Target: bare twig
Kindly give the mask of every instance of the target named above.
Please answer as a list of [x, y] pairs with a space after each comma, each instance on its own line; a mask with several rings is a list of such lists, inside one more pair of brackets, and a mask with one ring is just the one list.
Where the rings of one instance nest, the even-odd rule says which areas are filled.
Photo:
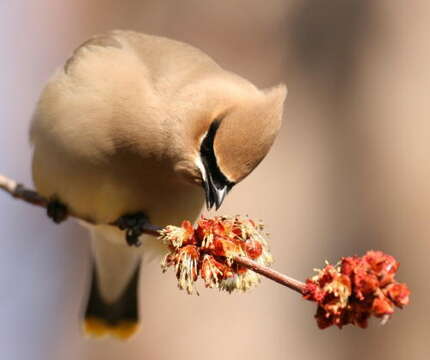
[[[263, 266], [248, 258], [241, 256], [234, 256], [234, 261], [263, 276], [270, 279], [295, 291], [303, 294], [305, 284], [302, 282], [292, 278], [268, 267]], [[0, 174], [0, 188], [15, 198], [20, 199], [34, 205], [46, 208], [49, 203], [48, 199], [38, 194], [36, 191], [29, 189], [13, 180], [6, 177]], [[149, 223], [144, 229], [144, 233], [155, 236], [159, 236], [159, 231], [163, 228]], [[93, 220], [79, 216], [76, 214], [70, 213], [71, 216], [94, 224]], [[118, 226], [116, 221], [109, 224], [113, 226]]]
[[236, 256], [232, 258], [234, 261], [263, 276], [270, 279], [299, 293], [303, 293], [305, 283], [290, 277], [268, 267], [261, 265], [250, 259], [246, 257], [242, 256]]
[[36, 192], [32, 190], [26, 188], [22, 185], [13, 180], [6, 177], [0, 174], [0, 188], [7, 192], [12, 196], [20, 199], [37, 206], [46, 207], [48, 204], [48, 200], [40, 195]]

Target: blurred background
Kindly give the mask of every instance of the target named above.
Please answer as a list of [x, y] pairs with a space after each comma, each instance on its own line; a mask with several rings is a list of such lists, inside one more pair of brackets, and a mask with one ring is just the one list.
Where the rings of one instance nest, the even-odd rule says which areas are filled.
[[0, 172], [30, 185], [31, 150], [27, 139], [29, 122], [42, 86], [57, 66], [61, 65], [74, 49], [93, 34], [116, 28], [132, 29], [182, 40], [203, 49], [224, 67], [236, 72], [263, 88], [285, 81], [289, 88], [283, 129], [272, 151], [255, 172], [231, 193], [221, 211], [226, 214], [245, 214], [264, 220], [271, 234], [271, 247], [279, 270], [300, 279], [306, 278], [327, 259], [333, 263], [341, 256], [364, 253], [367, 249], [380, 249], [397, 257], [401, 263], [399, 279], [408, 283], [412, 291], [411, 306], [395, 314], [387, 326], [381, 327], [374, 321], [367, 330], [352, 328], [319, 330], [313, 318], [314, 306], [287, 289], [267, 280], [249, 294], [228, 295], [202, 289], [200, 297], [191, 297], [177, 290], [173, 273], [162, 275], [157, 261], [145, 264], [141, 279], [141, 304], [142, 330], [131, 342], [89, 341], [81, 336], [78, 316], [86, 290], [89, 267], [88, 235], [73, 221], [55, 227], [40, 210], [0, 194], [0, 351], [2, 358], [11, 360], [138, 359], [309, 359], [430, 359], [430, 286], [427, 278], [430, 249], [430, 121], [429, 117], [430, 61], [430, 2], [417, 0], [412, 2], [385, 0], [270, 0], [204, 1], [127, 0], [16, 0], [0, 1]]

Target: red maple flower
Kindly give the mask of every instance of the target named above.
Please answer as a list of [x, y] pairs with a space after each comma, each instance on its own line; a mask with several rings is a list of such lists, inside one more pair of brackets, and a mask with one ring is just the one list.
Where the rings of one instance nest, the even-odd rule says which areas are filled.
[[315, 317], [320, 328], [324, 328], [334, 325], [341, 327], [348, 324], [352, 324], [364, 328], [368, 326], [368, 320], [372, 315], [379, 318], [384, 318], [393, 314], [395, 307], [401, 308], [409, 303], [409, 290], [405, 284], [399, 283], [395, 280], [395, 275], [399, 265], [395, 258], [380, 251], [369, 251], [362, 257], [353, 256], [343, 258], [339, 266], [327, 265], [322, 270], [318, 270], [318, 274], [312, 278], [307, 280], [303, 293], [305, 299], [315, 301], [318, 305]]
[[211, 219], [201, 217], [194, 229], [189, 221], [184, 221], [180, 227], [168, 226], [160, 232], [160, 237], [168, 246], [169, 252], [163, 260], [162, 266], [165, 271], [169, 267], [175, 267], [179, 288], [185, 290], [191, 294], [196, 290], [194, 284], [200, 276], [207, 287], [216, 288], [230, 292], [237, 290], [245, 291], [253, 287], [260, 282], [260, 276], [251, 270], [232, 261], [235, 256], [247, 257], [263, 265], [269, 265], [272, 261], [267, 242], [263, 234], [263, 225], [255, 222], [250, 219], [237, 216], [231, 217], [218, 216]]

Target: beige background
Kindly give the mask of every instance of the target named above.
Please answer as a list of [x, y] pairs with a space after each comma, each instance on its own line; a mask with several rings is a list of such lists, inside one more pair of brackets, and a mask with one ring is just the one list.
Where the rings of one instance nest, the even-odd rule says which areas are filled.
[[277, 269], [303, 280], [326, 259], [334, 262], [342, 255], [360, 254], [369, 249], [381, 249], [396, 256], [401, 261], [400, 280], [407, 281], [413, 292], [411, 306], [396, 314], [387, 326], [381, 327], [375, 322], [365, 331], [354, 328], [318, 330], [312, 317], [315, 308], [290, 291], [268, 281], [249, 294], [231, 296], [203, 290], [200, 298], [187, 296], [176, 289], [172, 273], [162, 276], [157, 261], [143, 268], [141, 295], [142, 331], [131, 343], [85, 341], [79, 334], [78, 316], [87, 283], [88, 267], [88, 242], [86, 233], [72, 221], [57, 227], [51, 224], [40, 210], [0, 195], [0, 240], [0, 349], [1, 357], [8, 360], [137, 359], [352, 359], [430, 359], [429, 301], [430, 209], [430, 121], [429, 117], [430, 61], [430, 1], [379, 0], [213, 1], [105, 0], [5, 0], [0, 2], [0, 171], [29, 184], [31, 153], [27, 138], [28, 124], [40, 90], [50, 73], [65, 60], [72, 50], [92, 34], [114, 28], [128, 28], [176, 38], [200, 47], [223, 65], [263, 87], [286, 81], [289, 88], [284, 126], [276, 144], [268, 157], [254, 173], [232, 192], [222, 209], [225, 214], [240, 213], [263, 219], [272, 235], [271, 242]]

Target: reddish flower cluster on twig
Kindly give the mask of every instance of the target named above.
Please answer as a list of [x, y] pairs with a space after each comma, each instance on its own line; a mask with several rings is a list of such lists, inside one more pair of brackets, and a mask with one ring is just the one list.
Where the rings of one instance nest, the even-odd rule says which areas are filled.
[[266, 241], [262, 233], [263, 225], [255, 222], [251, 219], [238, 216], [232, 217], [217, 216], [211, 219], [202, 217], [198, 222], [195, 229], [189, 221], [184, 221], [180, 227], [168, 226], [160, 232], [160, 237], [168, 246], [169, 252], [161, 263], [164, 271], [169, 267], [174, 267], [178, 281], [179, 288], [185, 290], [191, 295], [195, 290], [195, 283], [199, 277], [204, 281], [206, 287], [216, 288], [230, 292], [237, 290], [245, 291], [253, 287], [260, 282], [260, 276], [246, 267], [233, 261], [234, 256], [242, 256], [251, 259], [260, 264], [268, 266], [272, 261]]
[[378, 318], [387, 319], [394, 311], [395, 307], [401, 308], [409, 303], [409, 296], [410, 292], [406, 284], [399, 283], [394, 279], [399, 266], [395, 258], [380, 251], [369, 251], [362, 257], [344, 257], [338, 266], [327, 264], [324, 269], [318, 270], [318, 274], [307, 281], [303, 294], [306, 299], [317, 302], [318, 306], [315, 317], [319, 327], [323, 329], [333, 325], [340, 327], [349, 324], [357, 325], [362, 328], [367, 328], [368, 320], [372, 315]]

